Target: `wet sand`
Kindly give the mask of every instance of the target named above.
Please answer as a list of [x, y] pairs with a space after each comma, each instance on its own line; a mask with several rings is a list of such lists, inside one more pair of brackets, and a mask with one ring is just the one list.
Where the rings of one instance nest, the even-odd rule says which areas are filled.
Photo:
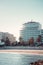
[[39, 54], [42, 54], [43, 56], [43, 50], [0, 50], [0, 53], [15, 53], [26, 54], [37, 54], [35, 55]]

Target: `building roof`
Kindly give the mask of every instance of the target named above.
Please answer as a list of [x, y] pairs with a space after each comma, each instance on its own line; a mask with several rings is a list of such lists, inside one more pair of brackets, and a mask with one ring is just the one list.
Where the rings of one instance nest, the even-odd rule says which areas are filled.
[[30, 21], [28, 22], [23, 24], [23, 25], [31, 23], [37, 23], [39, 22]]

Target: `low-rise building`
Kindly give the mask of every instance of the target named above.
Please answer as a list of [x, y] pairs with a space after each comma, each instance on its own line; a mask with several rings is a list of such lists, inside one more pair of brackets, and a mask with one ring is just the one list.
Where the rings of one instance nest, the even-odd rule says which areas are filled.
[[0, 32], [0, 41], [2, 39], [6, 40], [6, 37], [8, 37], [9, 41], [12, 43], [16, 41], [16, 38], [13, 36], [14, 35], [7, 32]]

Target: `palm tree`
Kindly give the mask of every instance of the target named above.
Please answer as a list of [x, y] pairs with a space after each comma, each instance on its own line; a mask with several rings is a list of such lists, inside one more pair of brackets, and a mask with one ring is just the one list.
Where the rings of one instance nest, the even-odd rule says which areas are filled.
[[37, 45], [41, 45], [42, 39], [41, 41], [41, 36], [40, 34], [36, 40]]
[[19, 37], [19, 43], [20, 45], [24, 45], [24, 42], [22, 37]]
[[34, 38], [32, 36], [29, 40], [29, 45], [31, 46], [32, 45], [33, 47], [34, 43]]
[[41, 35], [39, 35], [36, 41], [39, 42], [41, 42]]

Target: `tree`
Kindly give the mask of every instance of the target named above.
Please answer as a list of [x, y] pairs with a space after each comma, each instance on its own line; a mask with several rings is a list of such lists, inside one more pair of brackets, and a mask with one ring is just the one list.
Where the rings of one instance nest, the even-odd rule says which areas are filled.
[[6, 37], [5, 44], [7, 46], [11, 45], [10, 44], [10, 41], [8, 37]]
[[5, 40], [3, 39], [1, 39], [1, 42], [5, 42]]
[[24, 42], [22, 37], [19, 37], [19, 43], [20, 45], [24, 45]]
[[42, 43], [41, 36], [42, 35], [39, 35], [36, 40], [36, 44], [37, 46], [41, 46], [42, 45], [41, 41]]
[[33, 47], [34, 43], [34, 38], [32, 36], [29, 40], [29, 45], [31, 46], [32, 45]]
[[41, 35], [39, 35], [36, 41], [37, 42], [41, 42]]

